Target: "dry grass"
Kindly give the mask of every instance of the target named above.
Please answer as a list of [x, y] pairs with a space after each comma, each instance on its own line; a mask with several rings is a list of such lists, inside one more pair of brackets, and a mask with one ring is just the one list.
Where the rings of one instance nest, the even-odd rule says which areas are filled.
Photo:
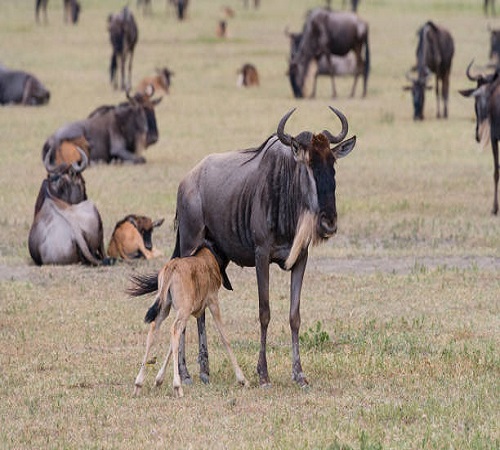
[[[78, 27], [64, 26], [59, 1], [49, 2], [49, 26], [35, 26], [32, 1], [3, 1], [0, 18], [0, 44], [2, 64], [35, 72], [53, 92], [48, 108], [1, 107], [0, 112], [0, 399], [0, 448], [356, 448], [500, 448], [498, 397], [500, 324], [499, 219], [489, 214], [492, 201], [492, 159], [489, 151], [478, 152], [474, 143], [473, 101], [460, 97], [456, 90], [469, 85], [463, 73], [471, 58], [484, 63], [488, 52], [487, 23], [478, 0], [386, 0], [361, 2], [360, 13], [370, 22], [373, 69], [367, 99], [347, 99], [351, 81], [338, 81], [339, 99], [330, 100], [329, 80], [320, 81], [317, 100], [295, 101], [285, 76], [288, 47], [283, 28], [299, 29], [306, 9], [317, 4], [311, 0], [264, 0], [260, 11], [246, 11], [234, 0], [237, 16], [229, 22], [229, 40], [216, 40], [215, 27], [225, 0], [193, 1], [187, 22], [180, 24], [164, 12], [165, 2], [154, 1], [155, 16], [146, 19], [137, 13], [140, 37], [134, 68], [135, 81], [165, 63], [175, 72], [171, 94], [157, 107], [160, 141], [146, 152], [147, 164], [142, 167], [100, 165], [85, 171], [88, 192], [102, 214], [107, 242], [116, 221], [131, 212], [167, 219], [153, 239], [168, 258], [175, 238], [172, 229], [177, 185], [182, 176], [207, 153], [258, 145], [274, 131], [281, 116], [292, 106], [300, 107], [290, 122], [290, 131], [338, 129], [326, 106], [332, 103], [345, 112], [358, 143], [354, 153], [337, 165], [339, 235], [313, 251], [304, 286], [302, 306], [302, 362], [312, 386], [303, 392], [291, 382], [288, 312], [288, 274], [273, 268], [268, 357], [272, 388], [260, 389], [255, 371], [260, 336], [254, 271], [230, 266], [235, 293], [221, 293], [222, 314], [237, 357], [253, 387], [245, 390], [235, 384], [231, 366], [210, 324], [211, 385], [202, 385], [197, 378], [182, 400], [173, 399], [169, 377], [161, 390], [151, 388], [158, 364], [149, 372], [142, 397], [132, 398], [133, 383], [143, 351], [146, 328], [142, 320], [150, 299], [130, 300], [123, 292], [130, 273], [155, 271], [162, 261], [138, 262], [100, 269], [80, 267], [34, 267], [26, 250], [36, 194], [44, 174], [39, 155], [45, 138], [63, 123], [82, 118], [100, 104], [121, 102], [123, 95], [112, 90], [106, 77], [110, 53], [105, 27], [106, 14], [122, 7], [121, 0], [86, 0]], [[436, 121], [434, 93], [427, 97], [425, 123], [413, 123], [409, 95], [401, 90], [405, 72], [414, 61], [417, 27], [429, 18], [448, 26], [455, 38], [456, 52], [453, 68], [449, 121]], [[245, 90], [236, 89], [236, 69], [246, 61], [255, 63], [261, 75], [261, 88]], [[194, 320], [188, 331], [189, 367], [196, 374], [196, 340]], [[365, 272], [349, 261], [380, 261], [375, 270]], [[166, 351], [166, 337], [156, 353], [160, 361]], [[398, 262], [413, 258], [415, 262], [409, 271]]]

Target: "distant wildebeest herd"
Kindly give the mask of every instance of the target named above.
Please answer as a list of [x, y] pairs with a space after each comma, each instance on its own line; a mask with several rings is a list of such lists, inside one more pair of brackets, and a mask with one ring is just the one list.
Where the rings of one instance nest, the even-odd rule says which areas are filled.
[[[269, 283], [271, 262], [290, 272], [290, 318], [292, 357], [292, 378], [300, 387], [309, 384], [301, 366], [299, 343], [301, 289], [310, 245], [318, 244], [334, 236], [337, 230], [335, 162], [354, 150], [356, 137], [347, 138], [348, 121], [342, 111], [329, 107], [341, 123], [340, 133], [303, 131], [293, 136], [284, 131], [293, 109], [280, 119], [275, 133], [253, 148], [206, 156], [179, 183], [175, 215], [176, 239], [172, 259], [157, 273], [133, 277], [130, 292], [134, 296], [157, 292], [156, 300], [146, 314], [146, 321], [151, 323], [143, 363], [135, 382], [135, 393], [142, 389], [148, 357], [154, 335], [172, 308], [178, 312], [171, 331], [171, 341], [167, 357], [156, 379], [157, 386], [162, 383], [170, 356], [174, 358], [174, 393], [182, 397], [182, 384], [191, 380], [185, 359], [184, 331], [190, 314], [197, 316], [200, 376], [204, 382], [210, 381], [205, 320], [206, 306], [211, 310], [234, 367], [237, 379], [243, 386], [248, 383], [237, 363], [221, 327], [217, 295], [220, 286], [233, 289], [225, 268], [232, 262], [243, 267], [255, 267], [259, 296], [260, 349], [257, 367], [260, 386], [270, 384], [266, 350], [270, 314]], [[156, 69], [156, 75], [144, 78], [132, 92], [132, 67], [135, 48], [139, 38], [139, 28], [131, 10], [126, 5], [120, 12], [108, 15], [107, 24], [112, 51], [109, 73], [111, 84], [125, 92], [126, 100], [116, 105], [100, 105], [80, 120], [64, 124], [49, 135], [42, 147], [42, 160], [47, 174], [39, 190], [28, 240], [29, 253], [36, 264], [113, 264], [116, 259], [153, 258], [162, 255], [152, 244], [152, 232], [164, 222], [138, 214], [126, 213], [116, 224], [106, 252], [102, 218], [94, 203], [87, 196], [83, 172], [92, 162], [145, 164], [144, 151], [159, 140], [155, 109], [161, 100], [155, 93], [170, 93], [172, 71], [164, 66]], [[359, 78], [363, 79], [362, 98], [367, 95], [371, 61], [368, 23], [357, 14], [358, 0], [351, 0], [351, 12], [333, 10], [330, 5], [307, 11], [301, 33], [286, 32], [290, 46], [287, 76], [294, 98], [315, 97], [317, 76], [331, 76], [333, 98], [337, 95], [334, 77], [353, 76], [352, 98]], [[425, 94], [431, 74], [436, 76], [437, 117], [449, 118], [448, 106], [450, 75], [455, 46], [451, 32], [429, 19], [419, 30], [415, 65], [405, 75], [411, 84], [414, 120], [423, 120]], [[466, 77], [477, 85], [460, 93], [475, 100], [477, 142], [490, 140], [494, 159], [494, 191], [493, 214], [498, 214], [498, 186], [499, 176], [498, 143], [500, 139], [500, 31], [491, 30], [490, 73], [472, 74], [473, 63], [466, 68]], [[45, 105], [51, 97], [48, 90], [32, 73], [0, 67], [0, 104]], [[238, 69], [238, 87], [260, 86], [261, 80], [255, 64], [247, 62]], [[65, 21], [77, 24], [81, 9], [77, 0], [64, 0]], [[167, 0], [175, 9], [179, 20], [186, 19], [187, 0]], [[38, 23], [42, 11], [47, 24], [47, 0], [35, 0], [35, 16]], [[137, 0], [145, 15], [153, 14], [151, 0]], [[254, 9], [260, 8], [260, 1], [253, 0]], [[250, 1], [244, 0], [243, 6], [248, 9]]]

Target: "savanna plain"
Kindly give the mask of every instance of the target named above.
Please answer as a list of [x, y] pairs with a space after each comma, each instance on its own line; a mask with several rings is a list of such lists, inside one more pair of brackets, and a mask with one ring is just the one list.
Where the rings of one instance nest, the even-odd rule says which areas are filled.
[[[132, 449], [152, 448], [491, 449], [500, 447], [500, 358], [500, 218], [491, 215], [493, 188], [491, 149], [480, 149], [474, 140], [474, 101], [461, 97], [457, 89], [472, 87], [464, 72], [471, 59], [486, 65], [489, 49], [488, 26], [500, 26], [500, 19], [484, 17], [481, 0], [361, 0], [359, 14], [370, 23], [371, 71], [366, 99], [348, 98], [351, 80], [337, 80], [338, 97], [332, 100], [329, 80], [320, 78], [316, 100], [294, 100], [286, 75], [289, 44], [283, 30], [300, 31], [306, 10], [322, 3], [310, 0], [261, 0], [260, 10], [244, 9], [240, 0], [191, 0], [185, 23], [179, 23], [163, 1], [153, 0], [153, 16], [146, 17], [130, 2], [140, 30], [134, 63], [133, 84], [164, 64], [175, 72], [170, 93], [156, 108], [160, 139], [146, 151], [144, 166], [95, 164], [84, 171], [88, 194], [102, 215], [106, 245], [117, 221], [132, 212], [166, 220], [152, 238], [163, 257], [149, 261], [139, 260], [107, 267], [36, 267], [29, 257], [27, 242], [36, 196], [45, 173], [41, 158], [43, 141], [62, 124], [83, 118], [98, 105], [123, 102], [125, 93], [112, 90], [107, 74], [111, 50], [106, 29], [106, 16], [123, 8], [122, 0], [82, 0], [82, 15], [76, 27], [62, 23], [62, 1], [49, 1], [49, 24], [35, 25], [33, 0], [2, 0], [0, 7], [0, 61], [7, 66], [35, 73], [52, 92], [48, 107], [3, 106], [0, 115], [0, 447], [11, 449], [67, 448]], [[260, 388], [255, 368], [259, 349], [258, 297], [254, 270], [229, 266], [234, 292], [220, 291], [222, 317], [237, 358], [250, 383], [249, 389], [238, 386], [211, 317], [207, 314], [211, 383], [205, 386], [197, 376], [197, 338], [194, 318], [187, 327], [187, 359], [194, 383], [184, 389], [184, 399], [173, 398], [170, 365], [163, 387], [154, 388], [154, 377], [168, 348], [169, 320], [163, 326], [161, 342], [153, 350], [159, 361], [150, 367], [141, 396], [133, 398], [133, 385], [144, 350], [147, 327], [142, 320], [152, 298], [129, 298], [125, 292], [131, 274], [155, 272], [173, 251], [176, 193], [179, 180], [206, 154], [258, 146], [275, 131], [280, 118], [292, 107], [298, 108], [286, 126], [288, 132], [339, 130], [339, 123], [326, 106], [337, 106], [349, 119], [349, 135], [357, 135], [356, 149], [337, 164], [338, 235], [311, 251], [302, 293], [301, 357], [311, 387], [302, 390], [291, 379], [291, 343], [288, 319], [289, 274], [274, 267], [271, 272], [271, 319], [268, 338], [268, 361], [272, 387]], [[403, 90], [406, 71], [415, 63], [416, 31], [429, 18], [450, 29], [455, 41], [448, 120], [436, 120], [434, 91], [427, 92], [424, 122], [413, 123], [410, 95]], [[261, 81], [259, 88], [237, 89], [236, 70], [247, 61], [257, 65]], [[225, 4], [237, 12], [228, 22], [229, 37], [221, 41], [214, 34]], [[332, 7], [341, 8], [341, 0], [333, 0]]]

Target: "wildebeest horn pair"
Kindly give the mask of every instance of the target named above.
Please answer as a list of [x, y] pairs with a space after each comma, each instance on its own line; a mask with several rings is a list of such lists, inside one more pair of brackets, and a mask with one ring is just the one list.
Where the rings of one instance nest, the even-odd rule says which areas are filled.
[[[82, 172], [88, 165], [88, 157], [86, 152], [81, 148], [79, 146], [75, 146], [77, 150], [81, 156], [81, 161], [76, 161], [71, 164], [75, 172], [78, 173]], [[54, 149], [52, 145], [49, 150], [46, 154], [44, 160], [44, 165], [48, 174], [52, 173], [57, 170], [59, 166], [50, 162], [52, 153], [53, 153]]]
[[[342, 124], [342, 129], [338, 135], [334, 136], [328, 131], [324, 129], [323, 134], [328, 138], [330, 143], [333, 144], [341, 142], [346, 136], [348, 131], [348, 123], [346, 118], [342, 112], [335, 108], [329, 105], [330, 110], [339, 118]], [[280, 121], [277, 129], [277, 133], [278, 137], [282, 143], [291, 147], [293, 138], [288, 134], [284, 132], [286, 122], [296, 109], [297, 108], [293, 108], [287, 113], [283, 117]]]

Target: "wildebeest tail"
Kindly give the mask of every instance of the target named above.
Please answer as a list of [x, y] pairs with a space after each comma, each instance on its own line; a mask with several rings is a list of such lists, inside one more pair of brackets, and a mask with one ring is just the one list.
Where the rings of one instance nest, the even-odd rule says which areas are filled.
[[136, 297], [152, 293], [158, 291], [158, 273], [142, 275], [133, 275], [130, 279], [133, 285], [127, 289], [127, 293], [132, 296]]

